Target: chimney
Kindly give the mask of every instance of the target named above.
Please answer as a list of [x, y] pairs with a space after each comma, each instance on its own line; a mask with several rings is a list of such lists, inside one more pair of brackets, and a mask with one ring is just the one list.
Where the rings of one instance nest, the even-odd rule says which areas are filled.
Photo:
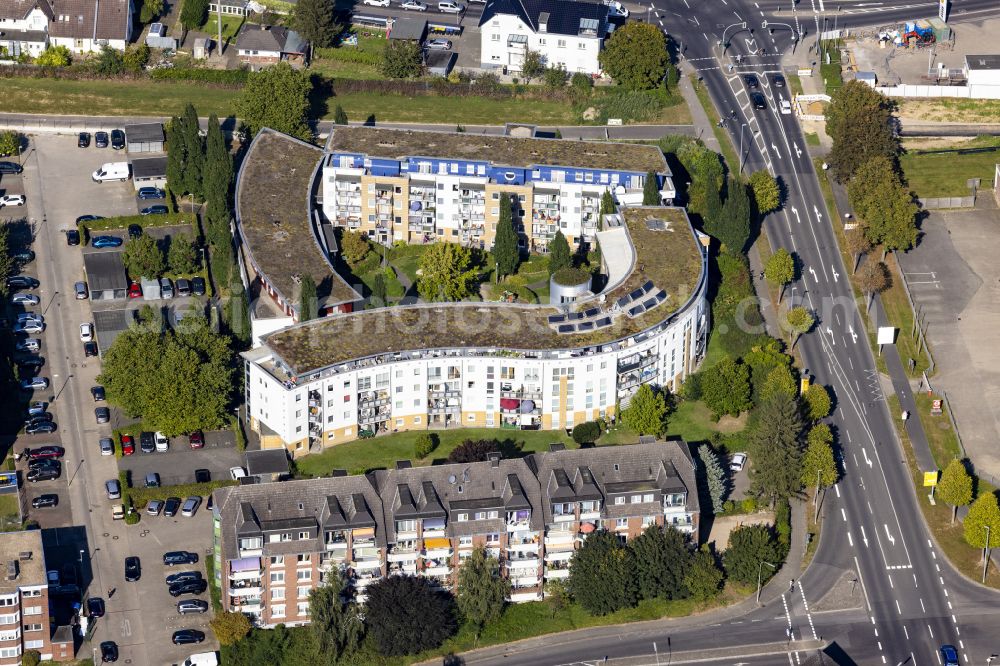
[[538, 21], [539, 25], [539, 33], [547, 33], [547, 23], [550, 16], [549, 12], [540, 12]]
[[17, 560], [13, 560], [7, 563], [7, 580], [12, 581], [16, 580], [19, 574], [19, 564]]
[[489, 461], [492, 468], [498, 468], [501, 457], [500, 452], [493, 451], [487, 454], [487, 460]]

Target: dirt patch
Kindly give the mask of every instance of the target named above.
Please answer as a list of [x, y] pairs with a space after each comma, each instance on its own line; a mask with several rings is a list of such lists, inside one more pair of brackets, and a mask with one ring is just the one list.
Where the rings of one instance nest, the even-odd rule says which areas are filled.
[[916, 120], [928, 122], [983, 123], [995, 123], [1000, 122], [1000, 101], [994, 100], [946, 99], [900, 99], [898, 103], [898, 116], [903, 119]]
[[746, 426], [748, 415], [746, 412], [737, 417], [726, 415], [721, 417], [714, 427], [716, 431], [727, 434], [743, 430]]
[[717, 550], [721, 552], [728, 546], [730, 533], [735, 529], [744, 525], [773, 524], [775, 519], [773, 512], [760, 512], [752, 514], [745, 514], [730, 516], [715, 516], [708, 542], [714, 542]]

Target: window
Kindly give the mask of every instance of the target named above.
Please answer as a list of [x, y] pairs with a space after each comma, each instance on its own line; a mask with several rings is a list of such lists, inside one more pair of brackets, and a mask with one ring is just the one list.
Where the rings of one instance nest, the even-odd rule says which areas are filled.
[[285, 572], [270, 572], [270, 580], [271, 584], [283, 584], [285, 579]]
[[34, 589], [32, 590], [22, 590], [22, 597], [41, 597], [41, 590]]
[[[5, 648], [0, 648], [0, 658], [11, 658], [19, 656], [21, 648], [18, 645], [17, 647]], [[78, 42], [83, 40], [77, 40]]]
[[308, 553], [297, 554], [297, 560], [299, 564], [306, 564], [310, 563], [311, 557], [312, 556]]
[[285, 607], [284, 603], [279, 605], [271, 605], [271, 617], [274, 618], [285, 617]]
[[643, 502], [648, 503], [650, 503], [654, 501], [654, 495], [651, 493], [647, 493], [643, 495]]
[[630, 503], [632, 504], [636, 504], [641, 503], [642, 499], [642, 495], [634, 495], [630, 497]]
[[566, 40], [560, 39], [558, 40], [557, 41], [557, 47], [560, 48], [566, 48]]
[[285, 596], [285, 590], [282, 586], [278, 588], [271, 588], [271, 600], [284, 600]]
[[299, 616], [308, 615], [309, 613], [309, 608], [308, 603], [297, 603], [297, 611]]
[[306, 540], [310, 538], [310, 533], [307, 531], [300, 531], [298, 534], [298, 540]]
[[624, 505], [626, 502], [626, 498], [623, 496], [619, 497], [615, 497], [614, 504], [617, 505]]
[[307, 569], [305, 570], [301, 570], [297, 571], [297, 581], [308, 581], [312, 579], [312, 571]]
[[474, 544], [471, 536], [463, 536], [459, 538], [459, 547], [470, 547]]
[[44, 645], [44, 640], [34, 640], [30, 641], [25, 641], [25, 649], [41, 649]]
[[455, 519], [459, 522], [467, 521], [469, 518], [469, 514], [467, 513], [458, 513]]
[[476, 512], [474, 515], [474, 520], [482, 520], [486, 519], [488, 513], [484, 512]]
[[616, 519], [616, 528], [627, 528], [628, 526], [628, 518], [620, 518]]
[[23, 609], [23, 613], [25, 616], [38, 615], [42, 614], [42, 606], [28, 606]]
[[642, 519], [642, 527], [645, 528], [655, 524], [656, 522], [656, 516], [644, 516]]
[[486, 534], [486, 542], [489, 544], [498, 544], [500, 541], [500, 535], [497, 533]]
[[284, 557], [280, 555], [278, 556], [271, 556], [270, 561], [271, 565], [274, 566], [276, 565], [281, 567], [284, 563]]
[[23, 627], [23, 632], [33, 632], [42, 631], [43, 627], [41, 623], [33, 623], [29, 624], [25, 624]]

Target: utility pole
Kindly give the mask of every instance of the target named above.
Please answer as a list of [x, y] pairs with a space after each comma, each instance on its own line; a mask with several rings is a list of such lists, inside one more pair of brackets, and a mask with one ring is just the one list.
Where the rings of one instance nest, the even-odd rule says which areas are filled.
[[816, 490], [814, 498], [814, 523], [818, 522], [819, 499], [820, 489], [820, 484], [821, 470], [817, 469], [817, 479]]
[[984, 561], [982, 581], [985, 585], [990, 554], [990, 535], [991, 529], [989, 525], [983, 525], [984, 530], [986, 530], [986, 538], [984, 554]]
[[762, 560], [759, 565], [757, 585], [756, 600], [758, 605], [760, 605], [760, 600], [762, 576], [762, 569], [765, 564], [776, 570], [776, 566], [768, 562]]

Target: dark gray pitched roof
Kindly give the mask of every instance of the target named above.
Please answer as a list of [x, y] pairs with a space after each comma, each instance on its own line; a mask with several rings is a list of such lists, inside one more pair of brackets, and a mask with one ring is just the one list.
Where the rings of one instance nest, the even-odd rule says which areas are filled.
[[[597, 22], [596, 36], [603, 38], [607, 34], [608, 16], [609, 8], [601, 3], [569, 0], [488, 0], [483, 12], [479, 25], [483, 26], [496, 15], [500, 14], [517, 16], [535, 32], [539, 32], [540, 23], [545, 22], [547, 33], [577, 36], [581, 31], [581, 21]], [[539, 21], [542, 14], [548, 14], [544, 21]]]
[[[0, 0], [0, 19], [22, 20], [26, 18], [31, 11], [37, 7], [50, 19], [52, 18], [52, 12], [51, 8], [46, 0]], [[15, 32], [7, 32], [8, 35], [20, 34]]]
[[243, 50], [271, 51], [282, 53], [304, 53], [308, 43], [296, 32], [283, 26], [268, 26], [249, 23], [245, 23], [237, 38], [237, 48]]
[[255, 451], [247, 451], [245, 455], [248, 475], [252, 476], [268, 474], [283, 474], [288, 473], [289, 469], [287, 452], [283, 449], [266, 449]]

